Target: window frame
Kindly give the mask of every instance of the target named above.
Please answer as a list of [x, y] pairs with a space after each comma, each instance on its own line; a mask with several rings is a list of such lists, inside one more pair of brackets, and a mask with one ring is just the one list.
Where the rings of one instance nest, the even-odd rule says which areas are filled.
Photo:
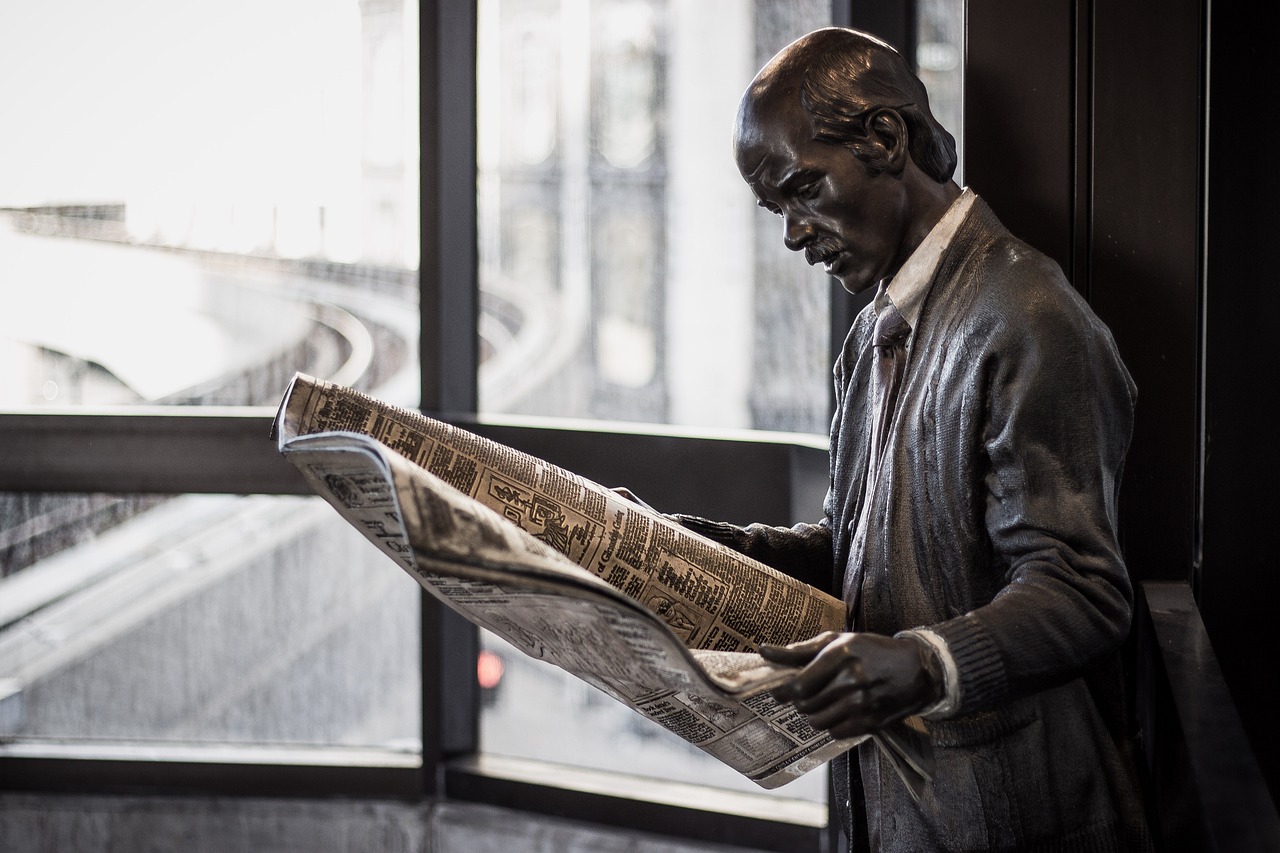
[[[479, 646], [478, 630], [422, 592], [422, 763], [395, 751], [371, 749], [147, 745], [144, 749], [108, 743], [0, 742], [0, 791], [324, 797], [341, 796], [418, 800], [426, 798], [491, 804], [618, 828], [766, 850], [836, 850], [838, 829], [821, 807], [796, 810], [762, 796], [487, 756], [479, 751], [479, 690], [472, 675]], [[475, 102], [476, 12], [474, 3], [421, 0], [419, 19], [421, 187], [420, 346], [421, 410], [509, 442], [589, 474], [591, 464], [615, 454], [619, 443], [685, 458], [705, 468], [702, 491], [680, 506], [714, 512], [718, 504], [707, 483], [721, 483], [729, 469], [748, 470], [769, 488], [718, 490], [736, 495], [765, 494], [758, 518], [778, 512], [789, 518], [813, 491], [815, 476], [825, 482], [825, 450], [769, 440], [745, 441], [636, 429], [625, 433], [560, 427], [531, 428], [478, 417], [478, 305]], [[311, 495], [311, 491], [267, 439], [275, 410], [267, 407], [32, 409], [0, 411], [0, 491]], [[833, 287], [832, 322], [834, 347], [860, 304]], [[850, 2], [832, 2], [835, 23], [851, 22]], [[669, 485], [659, 481], [630, 483], [649, 496]], [[785, 816], [764, 818], [761, 809], [788, 811]]]
[[[836, 830], [820, 807], [798, 808], [756, 795], [483, 755], [478, 749], [479, 692], [473, 677], [478, 630], [422, 592], [423, 751], [420, 766], [398, 751], [342, 747], [289, 748], [149, 744], [143, 749], [102, 743], [0, 742], [0, 789], [64, 793], [177, 792], [224, 796], [342, 796], [417, 800], [425, 797], [496, 805], [624, 829], [730, 844], [761, 850], [829, 850]], [[156, 408], [69, 413], [34, 410], [0, 414], [0, 489], [8, 491], [312, 494], [308, 486], [268, 440], [274, 409], [209, 407], [178, 412]], [[704, 490], [686, 495], [692, 509], [709, 512], [719, 509], [781, 519], [796, 517], [825, 483], [827, 455], [818, 442], [808, 445], [769, 440], [740, 440], [657, 431], [540, 427], [454, 415], [450, 421], [590, 475], [617, 459], [667, 458]], [[685, 499], [658, 478], [631, 481], [644, 493], [666, 502]], [[706, 486], [735, 474], [750, 481], [715, 490]], [[783, 812], [778, 818], [761, 818], [761, 811]]]

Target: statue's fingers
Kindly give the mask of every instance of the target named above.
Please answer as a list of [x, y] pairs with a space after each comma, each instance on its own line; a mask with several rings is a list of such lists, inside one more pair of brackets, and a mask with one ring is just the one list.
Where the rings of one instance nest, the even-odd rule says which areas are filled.
[[843, 694], [822, 708], [806, 715], [815, 729], [828, 730], [835, 739], [853, 738], [868, 733], [877, 727], [878, 714], [869, 708], [866, 690], [854, 690]]
[[817, 635], [807, 640], [786, 645], [768, 644], [762, 644], [758, 647], [758, 651], [765, 659], [775, 663], [796, 666], [804, 666], [812, 660], [840, 635], [835, 632], [828, 631]]

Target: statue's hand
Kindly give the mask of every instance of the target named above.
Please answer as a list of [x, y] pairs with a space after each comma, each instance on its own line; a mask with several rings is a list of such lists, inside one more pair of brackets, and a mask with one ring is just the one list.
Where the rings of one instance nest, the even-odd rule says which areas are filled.
[[942, 697], [946, 687], [930, 661], [931, 651], [922, 643], [909, 638], [894, 638], [875, 634], [825, 632], [809, 640], [784, 646], [760, 645], [759, 653], [772, 662], [803, 667], [796, 675], [773, 691], [776, 700], [793, 703], [810, 721], [815, 728], [828, 730], [837, 739], [860, 736], [924, 709]]

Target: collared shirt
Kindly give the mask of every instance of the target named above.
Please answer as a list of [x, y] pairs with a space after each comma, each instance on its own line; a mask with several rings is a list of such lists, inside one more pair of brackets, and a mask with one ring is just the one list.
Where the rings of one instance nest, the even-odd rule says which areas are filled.
[[965, 188], [934, 226], [890, 281], [888, 285], [877, 293], [875, 308], [877, 315], [885, 306], [885, 300], [890, 300], [914, 331], [920, 311], [938, 264], [942, 255], [953, 239], [957, 230], [967, 215], [976, 196], [970, 189]]
[[[911, 348], [919, 314], [940, 260], [972, 206], [975, 196], [971, 189], [965, 188], [885, 287], [878, 289], [874, 305], [877, 315], [891, 302], [911, 327], [912, 331], [907, 340], [907, 347]], [[911, 637], [925, 644], [927, 649], [938, 658], [944, 673], [945, 694], [940, 700], [921, 712], [921, 716], [932, 718], [946, 717], [959, 703], [959, 673], [952, 654], [944, 638], [926, 628], [917, 628], [898, 633], [898, 637]]]

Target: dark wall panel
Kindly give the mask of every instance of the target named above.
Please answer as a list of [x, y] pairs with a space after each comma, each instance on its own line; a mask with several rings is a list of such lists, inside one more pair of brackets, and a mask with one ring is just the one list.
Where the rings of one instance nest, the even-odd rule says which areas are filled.
[[1193, 561], [1199, 443], [1198, 403], [1201, 140], [1201, 0], [1099, 4], [1061, 0], [1030, 4], [975, 0], [968, 5], [965, 138], [966, 180], [1017, 235], [1054, 258], [1111, 328], [1139, 388], [1137, 423], [1125, 478], [1121, 512], [1126, 550], [1135, 578], [1188, 578]]
[[965, 182], [990, 204], [995, 213], [1017, 236], [1054, 258], [1074, 282], [1072, 228], [1075, 164], [1075, 4], [1069, 0], [1044, 0], [1035, 3], [969, 2], [968, 15], [964, 145]]
[[1094, 6], [1092, 94], [1093, 112], [1091, 267], [1091, 303], [1111, 328], [1139, 389], [1135, 434], [1128, 462], [1121, 508], [1129, 566], [1137, 579], [1188, 579], [1194, 559], [1198, 454], [1199, 269], [1201, 258], [1201, 78], [1202, 0], [1137, 0], [1126, 3], [1099, 3]]
[[1274, 440], [1273, 394], [1280, 385], [1280, 354], [1275, 343], [1280, 301], [1272, 242], [1280, 231], [1280, 214], [1274, 202], [1280, 192], [1280, 173], [1266, 165], [1255, 145], [1259, 117], [1258, 92], [1271, 90], [1276, 77], [1274, 54], [1252, 16], [1223, 12], [1213, 15], [1209, 91], [1209, 148], [1205, 334], [1206, 451], [1204, 469], [1203, 557], [1197, 585], [1199, 605], [1225, 675], [1273, 792], [1280, 792], [1280, 729], [1274, 724], [1274, 658], [1270, 644], [1259, 642], [1259, 632], [1273, 623], [1280, 590], [1277, 550], [1271, 538], [1280, 514], [1280, 445]]

